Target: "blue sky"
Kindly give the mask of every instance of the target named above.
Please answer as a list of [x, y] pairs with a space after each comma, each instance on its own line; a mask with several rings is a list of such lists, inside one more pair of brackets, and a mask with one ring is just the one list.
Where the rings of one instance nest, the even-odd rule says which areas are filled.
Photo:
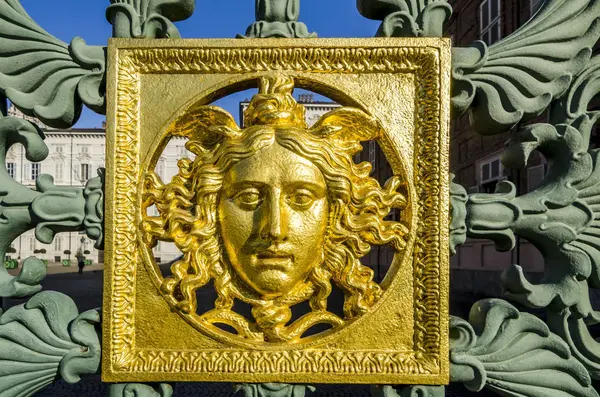
[[[111, 26], [105, 19], [105, 9], [110, 3], [106, 0], [20, 0], [24, 7], [33, 19], [49, 33], [66, 42], [70, 42], [73, 37], [80, 36], [90, 45], [106, 45], [107, 38], [111, 36]], [[254, 8], [255, 0], [197, 0], [195, 13], [191, 18], [177, 24], [183, 38], [230, 38], [245, 32], [246, 27], [254, 21]], [[366, 19], [358, 13], [354, 0], [302, 0], [301, 5], [300, 20], [306, 24], [311, 32], [316, 32], [321, 37], [373, 37], [380, 22]], [[76, 127], [99, 127], [105, 118], [86, 109]], [[238, 102], [248, 96], [248, 93], [241, 93], [221, 100], [218, 104], [237, 115]]]

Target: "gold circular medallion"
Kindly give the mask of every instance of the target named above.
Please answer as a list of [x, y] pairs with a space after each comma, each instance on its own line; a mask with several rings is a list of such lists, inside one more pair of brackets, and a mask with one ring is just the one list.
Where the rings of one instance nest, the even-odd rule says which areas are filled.
[[[260, 78], [259, 93], [253, 97], [244, 114], [243, 127], [239, 127], [231, 115], [220, 107], [203, 105], [201, 101], [186, 108], [165, 130], [160, 147], [173, 136], [186, 137], [186, 148], [196, 157], [178, 161], [179, 173], [169, 181], [163, 181], [151, 170], [144, 177], [142, 222], [145, 264], [150, 267], [161, 293], [171, 306], [198, 329], [217, 339], [236, 344], [271, 348], [308, 343], [336, 333], [374, 309], [382, 299], [385, 288], [374, 281], [374, 271], [359, 261], [376, 245], [390, 245], [401, 257], [406, 249], [411, 221], [408, 178], [398, 171], [383, 186], [371, 176], [371, 163], [355, 161], [355, 155], [363, 149], [362, 142], [385, 139], [386, 133], [379, 122], [365, 111], [354, 107], [340, 107], [325, 114], [311, 127], [305, 122], [305, 108], [291, 96], [295, 81], [289, 76], [273, 73]], [[158, 241], [173, 242], [183, 255], [172, 263], [167, 277], [161, 277], [151, 251]], [[343, 308], [337, 315], [327, 308], [333, 288], [343, 292]], [[214, 291], [210, 309], [201, 312], [198, 299], [206, 289]], [[396, 164], [403, 163], [402, 153], [390, 153]], [[293, 308], [305, 306], [305, 314], [295, 315]], [[148, 215], [148, 207], [156, 207], [156, 215]], [[394, 221], [388, 217], [393, 210], [399, 215]], [[143, 168], [153, 170], [155, 163]]]

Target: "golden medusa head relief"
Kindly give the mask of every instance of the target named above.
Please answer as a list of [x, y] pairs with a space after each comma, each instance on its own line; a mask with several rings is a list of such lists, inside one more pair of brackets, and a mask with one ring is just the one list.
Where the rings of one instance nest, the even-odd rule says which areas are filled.
[[[181, 313], [193, 314], [197, 311], [196, 291], [211, 282], [217, 294], [213, 310], [197, 314], [200, 322], [209, 326], [223, 324], [233, 328], [238, 336], [250, 341], [269, 342], [299, 341], [308, 330], [321, 323], [335, 329], [366, 313], [382, 297], [382, 288], [373, 280], [374, 272], [359, 261], [375, 245], [388, 244], [398, 251], [403, 249], [408, 229], [403, 223], [385, 220], [392, 209], [403, 210], [408, 204], [402, 181], [395, 175], [383, 187], [370, 176], [371, 165], [366, 162], [356, 164], [352, 157], [362, 149], [361, 142], [376, 139], [382, 134], [379, 122], [357, 108], [342, 107], [327, 113], [310, 129], [305, 122], [305, 109], [292, 97], [293, 79], [279, 75], [261, 79], [259, 94], [253, 97], [245, 113], [244, 127], [240, 129], [229, 112], [214, 106], [192, 106], [170, 126], [169, 135], [187, 136], [186, 148], [196, 156], [193, 160], [179, 160], [179, 173], [165, 185], [153, 171], [146, 175], [143, 211], [155, 204], [158, 216], [144, 216], [143, 227], [147, 244], [152, 247], [159, 241], [172, 241], [184, 255], [171, 265], [171, 274], [162, 281], [161, 290]], [[328, 311], [328, 299], [334, 285], [344, 292], [343, 317]], [[311, 311], [293, 320], [291, 307], [305, 301], [309, 303]], [[233, 309], [236, 299], [251, 306], [251, 318], [247, 318]]]
[[[280, 39], [141, 40], [113, 39], [109, 45], [107, 87], [106, 263], [104, 277], [102, 376], [105, 382], [221, 381], [239, 383], [283, 382], [291, 383], [443, 384], [449, 381], [448, 287], [449, 283], [449, 181], [448, 160], [451, 52], [450, 40], [438, 38], [316, 39]], [[343, 106], [324, 115], [313, 125], [306, 123], [304, 106], [293, 99], [293, 89], [300, 86], [329, 95]], [[208, 102], [254, 84], [259, 87], [239, 125], [228, 112]], [[181, 158], [167, 179], [154, 172], [171, 141], [185, 141], [190, 158]], [[394, 175], [388, 180], [376, 179], [371, 164], [356, 157], [376, 140]], [[158, 250], [181, 253], [169, 264], [153, 256]], [[382, 281], [366, 263], [389, 269]]]

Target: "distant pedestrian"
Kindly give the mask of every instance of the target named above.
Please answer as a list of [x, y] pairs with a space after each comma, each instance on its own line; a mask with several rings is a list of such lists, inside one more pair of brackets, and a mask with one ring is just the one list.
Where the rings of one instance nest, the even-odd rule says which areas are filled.
[[81, 274], [83, 273], [83, 269], [85, 265], [84, 258], [81, 256], [79, 256], [78, 259], [78, 273]]

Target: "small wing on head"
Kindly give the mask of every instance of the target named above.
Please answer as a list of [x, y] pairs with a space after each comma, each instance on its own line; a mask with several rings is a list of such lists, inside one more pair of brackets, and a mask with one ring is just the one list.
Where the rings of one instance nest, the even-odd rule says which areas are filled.
[[241, 135], [241, 131], [239, 128], [232, 115], [223, 109], [216, 106], [198, 105], [194, 105], [183, 113], [171, 126], [170, 134], [177, 136], [183, 136], [190, 139], [190, 151], [196, 148], [200, 150], [207, 150], [219, 143], [225, 138], [229, 138]]
[[368, 141], [376, 139], [382, 136], [382, 128], [380, 124], [377, 120], [360, 109], [348, 107], [344, 107], [329, 112], [322, 116], [308, 132], [320, 137], [339, 141], [345, 143], [356, 143], [351, 150], [353, 155], [362, 149], [359, 143], [363, 141]]

